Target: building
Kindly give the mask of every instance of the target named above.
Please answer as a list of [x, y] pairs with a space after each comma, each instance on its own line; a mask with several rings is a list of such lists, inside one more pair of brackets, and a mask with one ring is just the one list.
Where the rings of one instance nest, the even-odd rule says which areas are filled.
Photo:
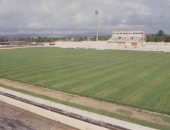
[[125, 45], [128, 44], [132, 44], [130, 45], [135, 47], [139, 45], [137, 44], [144, 43], [146, 41], [146, 37], [144, 32], [142, 31], [116, 31], [112, 33], [112, 37], [108, 40], [108, 43], [117, 43]]

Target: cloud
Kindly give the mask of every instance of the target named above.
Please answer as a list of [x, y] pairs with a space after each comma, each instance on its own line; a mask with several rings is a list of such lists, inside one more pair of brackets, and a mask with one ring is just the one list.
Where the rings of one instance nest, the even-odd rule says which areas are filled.
[[99, 10], [100, 24], [100, 32], [110, 32], [113, 30], [143, 30], [147, 32], [152, 32], [156, 31], [160, 29], [170, 30], [169, 21], [170, 23], [170, 17], [169, 13], [167, 6], [169, 0], [162, 0], [160, 3], [160, 0], [114, 0], [0, 0], [0, 30], [1, 34], [10, 32], [17, 33], [43, 33], [54, 33], [59, 32], [66, 33], [72, 31], [76, 32], [81, 31], [87, 31], [91, 32], [95, 31], [95, 17], [94, 12], [97, 8]]

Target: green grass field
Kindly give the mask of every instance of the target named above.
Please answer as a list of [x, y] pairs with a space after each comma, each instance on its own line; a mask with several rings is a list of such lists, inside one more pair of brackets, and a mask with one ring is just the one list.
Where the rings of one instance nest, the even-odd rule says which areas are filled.
[[141, 52], [119, 51], [109, 51], [83, 50], [48, 48], [30, 48], [27, 49], [0, 50], [0, 77], [3, 77], [16, 80], [54, 89], [67, 92], [86, 96], [117, 103], [124, 104], [128, 105], [161, 112], [170, 114], [170, 54], [159, 53], [153, 52]]

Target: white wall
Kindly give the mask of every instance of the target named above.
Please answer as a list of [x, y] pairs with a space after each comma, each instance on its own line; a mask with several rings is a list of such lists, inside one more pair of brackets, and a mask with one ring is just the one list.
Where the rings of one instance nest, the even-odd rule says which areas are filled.
[[131, 45], [131, 43], [122, 44], [114, 43], [109, 43], [106, 41], [96, 41], [98, 42], [94, 41], [85, 41], [83, 42], [55, 42], [55, 46], [53, 47], [66, 48], [75, 48], [73, 49], [79, 48], [88, 49], [105, 50], [126, 50], [143, 51], [157, 51], [170, 52], [170, 43], [139, 43], [135, 49], [135, 47]]

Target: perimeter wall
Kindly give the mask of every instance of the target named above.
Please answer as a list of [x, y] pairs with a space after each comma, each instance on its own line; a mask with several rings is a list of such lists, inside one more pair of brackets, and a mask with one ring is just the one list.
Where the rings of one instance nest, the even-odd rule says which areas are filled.
[[66, 42], [63, 41], [59, 42], [55, 42], [51, 44], [49, 43], [44, 43], [44, 46], [47, 47], [51, 47], [68, 48], [77, 48], [88, 49], [105, 50], [126, 50], [143, 51], [155, 51], [170, 52], [170, 43], [157, 43], [151, 42], [139, 43], [135, 45], [132, 45], [132, 43], [109, 43], [106, 41], [91, 41], [75, 42]]

